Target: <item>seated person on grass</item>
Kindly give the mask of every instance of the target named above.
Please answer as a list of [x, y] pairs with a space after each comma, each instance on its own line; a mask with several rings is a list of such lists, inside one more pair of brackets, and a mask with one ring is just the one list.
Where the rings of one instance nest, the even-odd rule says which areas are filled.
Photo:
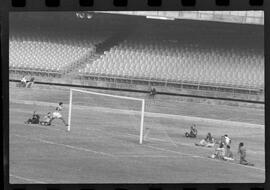
[[218, 159], [224, 159], [225, 155], [225, 148], [223, 144], [219, 144], [221, 145], [217, 148], [216, 147], [215, 153], [208, 157], [215, 159], [213, 158]]
[[197, 131], [196, 126], [194, 123], [193, 125], [191, 125], [189, 134], [187, 131], [185, 134], [186, 137], [196, 138], [197, 134]]
[[37, 113], [36, 115], [36, 111], [35, 110], [33, 114], [31, 119], [30, 117], [25, 123], [28, 124], [39, 124], [39, 121], [40, 117]]
[[232, 161], [234, 160], [233, 155], [233, 154], [230, 149], [230, 146], [228, 145], [226, 146], [225, 155], [223, 159], [227, 161], [227, 160]]
[[205, 139], [202, 139], [199, 143], [195, 143], [196, 146], [211, 147], [213, 147], [215, 145], [215, 141], [211, 134], [212, 133], [208, 133]]
[[40, 120], [40, 124], [46, 126], [52, 125], [50, 123], [50, 121], [52, 117], [50, 112], [48, 112], [47, 115], [46, 114], [41, 122]]

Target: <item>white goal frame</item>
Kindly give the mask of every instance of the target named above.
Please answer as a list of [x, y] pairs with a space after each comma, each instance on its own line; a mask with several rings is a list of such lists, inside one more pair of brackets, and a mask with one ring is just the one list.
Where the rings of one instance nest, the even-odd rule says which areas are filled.
[[142, 103], [141, 111], [141, 115], [140, 132], [140, 137], [139, 142], [141, 145], [143, 141], [143, 137], [144, 121], [145, 104], [145, 100], [143, 99], [131, 97], [115, 95], [101, 93], [97, 93], [97, 92], [83, 90], [71, 88], [70, 91], [69, 105], [68, 122], [68, 126], [67, 130], [70, 131], [71, 127], [71, 121], [72, 103], [73, 91], [78, 92], [84, 93], [97, 95], [111, 97], [122, 99], [133, 100], [138, 101]]

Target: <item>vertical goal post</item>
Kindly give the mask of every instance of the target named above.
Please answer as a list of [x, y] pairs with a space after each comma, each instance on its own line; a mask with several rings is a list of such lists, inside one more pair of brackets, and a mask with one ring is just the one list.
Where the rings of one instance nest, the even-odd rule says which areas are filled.
[[143, 140], [143, 135], [144, 123], [144, 119], [145, 103], [145, 99], [130, 97], [117, 95], [113, 95], [109, 94], [101, 93], [90, 91], [82, 90], [78, 89], [70, 88], [69, 106], [68, 121], [68, 126], [67, 130], [70, 131], [71, 129], [71, 120], [72, 108], [72, 104], [73, 92], [77, 92], [91, 94], [97, 95], [110, 97], [122, 99], [132, 100], [141, 102], [141, 114], [140, 131], [139, 129], [140, 133], [139, 143], [142, 144]]

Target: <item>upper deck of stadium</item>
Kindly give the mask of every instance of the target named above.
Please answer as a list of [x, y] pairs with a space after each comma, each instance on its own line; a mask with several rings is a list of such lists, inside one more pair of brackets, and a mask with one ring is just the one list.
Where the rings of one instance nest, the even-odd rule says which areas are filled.
[[10, 48], [9, 63], [10, 71], [41, 73], [51, 73], [61, 77], [71, 74], [76, 77], [90, 77], [121, 78], [130, 80], [149, 81], [155, 81], [163, 83], [205, 85], [247, 89], [256, 89], [260, 90], [264, 88], [264, 51], [263, 43], [264, 37], [262, 25], [241, 24], [191, 20], [157, 20], [144, 17], [100, 13], [91, 15], [91, 19], [80, 19], [73, 13], [57, 16], [52, 13], [37, 13], [37, 17], [23, 17], [16, 13], [10, 17]]

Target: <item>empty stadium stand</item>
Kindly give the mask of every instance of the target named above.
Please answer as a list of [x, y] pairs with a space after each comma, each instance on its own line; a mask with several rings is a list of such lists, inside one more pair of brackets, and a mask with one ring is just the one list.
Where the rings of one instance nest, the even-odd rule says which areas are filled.
[[197, 83], [195, 84], [243, 87], [259, 88], [263, 88], [264, 80], [264, 61], [262, 52], [259, 52], [254, 49], [242, 49], [235, 47], [230, 48], [214, 47], [205, 47], [198, 44], [186, 43], [178, 43], [167, 41], [150, 41], [145, 39], [140, 41], [141, 40], [127, 40], [119, 45], [114, 47], [108, 51], [92, 64], [88, 64], [85, 68], [80, 70], [81, 74], [100, 75], [135, 78], [172, 82]]
[[87, 38], [80, 36], [80, 38], [75, 40], [68, 33], [64, 33], [56, 35], [52, 33], [41, 34], [39, 33], [29, 34], [24, 35], [20, 34], [19, 35], [13, 34], [10, 38], [9, 47], [10, 51], [9, 56], [10, 63], [9, 64], [10, 69], [17, 70], [27, 70], [39, 72], [44, 72], [62, 74], [67, 72], [77, 67], [79, 62], [80, 61], [94, 54], [96, 45], [105, 41], [107, 35], [100, 35], [90, 36]]
[[55, 73], [59, 76], [66, 76], [69, 72], [78, 79], [97, 78], [121, 79], [132, 81], [146, 81], [157, 82], [161, 84], [187, 84], [197, 86], [221, 87], [235, 89], [253, 89], [261, 91], [264, 87], [264, 62], [263, 39], [263, 27], [259, 26], [184, 20], [170, 22], [149, 20], [141, 17], [129, 16], [95, 15], [92, 19], [85, 21], [78, 21], [72, 14], [64, 17], [57, 21], [55, 17], [51, 16], [45, 18], [43, 14], [38, 17], [25, 19], [21, 17], [17, 20], [11, 18], [12, 27], [10, 31], [9, 64], [10, 71], [24, 71], [46, 73]]

